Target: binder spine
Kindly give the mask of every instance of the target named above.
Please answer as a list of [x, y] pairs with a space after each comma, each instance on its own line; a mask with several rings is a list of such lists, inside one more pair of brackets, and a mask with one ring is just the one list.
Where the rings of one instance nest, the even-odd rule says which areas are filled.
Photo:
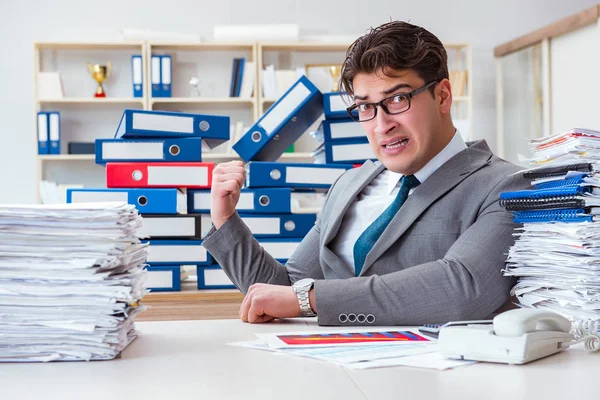
[[528, 211], [518, 211], [514, 213], [513, 219], [515, 223], [544, 222], [592, 222], [594, 218], [590, 215], [587, 215], [584, 209], [577, 209], [544, 210]]
[[513, 199], [544, 199], [556, 197], [561, 198], [565, 196], [570, 196], [584, 193], [591, 192], [591, 188], [586, 186], [571, 186], [537, 190], [526, 190], [510, 192], [505, 192], [501, 193], [500, 198], [504, 200]]

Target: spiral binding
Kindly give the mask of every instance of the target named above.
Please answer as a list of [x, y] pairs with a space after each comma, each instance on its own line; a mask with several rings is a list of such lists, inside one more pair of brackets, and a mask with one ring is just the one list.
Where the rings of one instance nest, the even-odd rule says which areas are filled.
[[575, 195], [561, 195], [559, 196], [555, 196], [539, 198], [523, 198], [501, 199], [500, 202], [500, 206], [504, 207], [509, 211], [527, 210], [536, 209], [547, 209], [551, 208], [555, 209], [578, 208], [585, 207], [585, 200], [579, 196]]
[[544, 168], [537, 170], [531, 170], [524, 173], [523, 175], [525, 179], [529, 179], [531, 180], [540, 178], [544, 178], [562, 176], [566, 174], [570, 171], [587, 172], [591, 172], [593, 169], [593, 164], [589, 163], [582, 163], [578, 164], [575, 164]]
[[566, 222], [578, 222], [591, 221], [593, 220], [591, 215], [586, 214], [584, 209], [579, 208], [575, 209], [542, 210], [528, 211], [515, 211], [513, 219], [515, 223], [536, 222], [551, 222], [555, 221]]
[[575, 187], [580, 185], [580, 184], [585, 182], [585, 178], [580, 177], [570, 179], [554, 181], [540, 183], [534, 185], [534, 189], [538, 190], [541, 189], [548, 189], [568, 187]]

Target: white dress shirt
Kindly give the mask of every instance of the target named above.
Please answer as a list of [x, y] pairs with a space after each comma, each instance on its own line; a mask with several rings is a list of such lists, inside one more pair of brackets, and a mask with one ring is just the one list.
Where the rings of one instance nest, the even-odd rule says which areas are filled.
[[[393, 201], [397, 194], [400, 187], [400, 180], [404, 174], [396, 173], [385, 169], [366, 186], [349, 207], [343, 219], [336, 238], [332, 242], [330, 246], [331, 250], [342, 259], [349, 268], [354, 272], [354, 246], [357, 239]], [[448, 144], [428, 163], [420, 170], [413, 175], [422, 183], [449, 159], [467, 148], [466, 144], [457, 130], [454, 136]], [[414, 189], [410, 189], [410, 195]]]

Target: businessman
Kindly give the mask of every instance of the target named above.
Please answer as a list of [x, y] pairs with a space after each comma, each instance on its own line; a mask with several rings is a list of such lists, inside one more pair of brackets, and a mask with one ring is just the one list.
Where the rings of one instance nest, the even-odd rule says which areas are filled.
[[365, 164], [342, 175], [331, 188], [319, 218], [284, 267], [262, 249], [235, 211], [244, 179], [244, 164], [236, 161], [217, 165], [213, 175], [211, 219], [214, 225], [203, 244], [245, 295], [240, 311], [241, 319], [252, 323], [265, 322], [280, 318], [317, 315], [319, 325], [407, 325], [454, 320], [479, 319], [489, 316], [507, 300], [514, 281], [501, 275], [514, 226], [511, 215], [499, 206], [499, 193], [525, 188], [527, 184], [517, 171], [517, 167], [493, 155], [484, 141], [465, 143], [453, 125], [451, 116], [452, 90], [448, 77], [447, 54], [439, 39], [423, 28], [404, 22], [391, 22], [372, 29], [349, 47], [342, 69], [341, 86], [353, 104], [347, 109], [361, 124], [378, 161]]

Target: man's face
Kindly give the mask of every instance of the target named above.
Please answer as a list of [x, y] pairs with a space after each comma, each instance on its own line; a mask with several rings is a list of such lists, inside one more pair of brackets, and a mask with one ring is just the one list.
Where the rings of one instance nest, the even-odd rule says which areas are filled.
[[[442, 136], [442, 116], [444, 112], [449, 112], [447, 97], [449, 93], [449, 87], [444, 81], [433, 86], [436, 97], [432, 96], [430, 91], [426, 90], [410, 98], [410, 109], [402, 114], [388, 115], [379, 105], [375, 119], [361, 123], [375, 155], [388, 170], [408, 175], [413, 174], [421, 169], [438, 153], [445, 147], [450, 138]], [[388, 77], [381, 72], [375, 73], [359, 73], [352, 79], [356, 105], [375, 102], [394, 95], [408, 93], [429, 83], [422, 80], [415, 71], [409, 70], [393, 71], [393, 77]], [[447, 89], [448, 93], [438, 96], [439, 91]], [[441, 100], [446, 97], [446, 101]]]

